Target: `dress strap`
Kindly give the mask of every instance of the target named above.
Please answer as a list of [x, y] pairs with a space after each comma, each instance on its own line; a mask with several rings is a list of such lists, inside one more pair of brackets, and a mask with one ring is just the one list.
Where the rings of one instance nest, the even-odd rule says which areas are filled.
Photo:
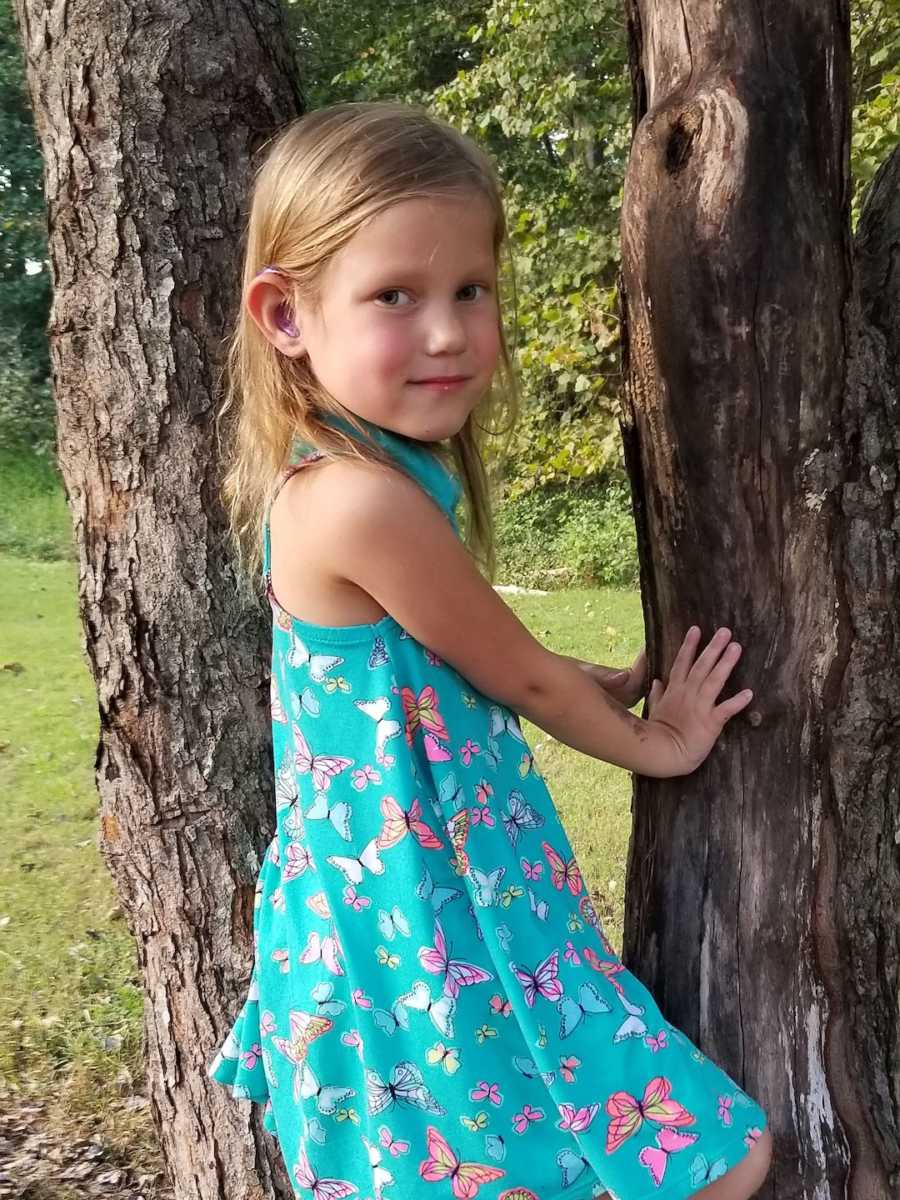
[[263, 524], [263, 576], [267, 596], [274, 598], [271, 581], [270, 511], [275, 499], [286, 482], [297, 472], [305, 466], [324, 457], [323, 452], [319, 451], [314, 451], [298, 461], [290, 464], [282, 469], [279, 474], [272, 494], [267, 504]]

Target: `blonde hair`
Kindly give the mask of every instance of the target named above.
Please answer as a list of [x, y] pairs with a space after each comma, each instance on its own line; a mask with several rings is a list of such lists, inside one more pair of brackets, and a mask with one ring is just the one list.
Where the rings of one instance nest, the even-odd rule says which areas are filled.
[[[353, 456], [384, 463], [395, 461], [365, 437], [358, 418], [325, 390], [314, 376], [306, 357], [292, 358], [279, 352], [256, 325], [244, 303], [249, 284], [267, 264], [276, 264], [294, 300], [284, 306], [289, 317], [298, 302], [316, 308], [320, 299], [320, 279], [329, 261], [368, 219], [399, 202], [413, 198], [455, 195], [476, 188], [488, 199], [494, 214], [494, 248], [501, 285], [511, 287], [515, 328], [515, 280], [499, 181], [490, 159], [472, 141], [419, 106], [390, 102], [343, 102], [312, 112], [288, 124], [275, 137], [253, 183], [247, 227], [241, 302], [227, 350], [225, 400], [217, 418], [223, 478], [222, 491], [238, 565], [239, 584], [258, 585], [262, 562], [262, 522], [279, 473], [286, 464], [295, 438], [333, 458]], [[449, 443], [429, 443], [436, 454], [454, 464], [463, 486], [466, 545], [492, 582], [496, 568], [489, 482], [482, 453], [486, 437], [506, 434], [499, 453], [505, 455], [518, 413], [519, 395], [500, 305], [500, 360], [493, 384]], [[360, 432], [360, 441], [322, 419], [328, 412], [342, 417]], [[501, 412], [508, 418], [503, 430], [492, 424]], [[507, 276], [499, 271], [504, 253]], [[222, 424], [228, 426], [223, 449]]]

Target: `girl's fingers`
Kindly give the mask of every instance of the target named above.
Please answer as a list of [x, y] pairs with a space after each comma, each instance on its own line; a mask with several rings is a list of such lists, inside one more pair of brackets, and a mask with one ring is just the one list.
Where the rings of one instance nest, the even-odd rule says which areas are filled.
[[669, 684], [682, 683], [686, 680], [701, 634], [699, 627], [691, 626], [685, 635], [684, 639], [676, 655], [669, 673]]
[[716, 699], [727, 681], [737, 662], [742, 652], [742, 648], [739, 643], [731, 642], [726, 648], [717, 662], [699, 688], [698, 693], [702, 699], [711, 702]]
[[716, 665], [725, 648], [730, 644], [731, 632], [726, 626], [716, 630], [709, 643], [699, 656], [689, 672], [690, 677], [699, 685], [705, 682], [710, 672]]
[[753, 698], [753, 692], [749, 689], [745, 689], [716, 707], [712, 710], [713, 714], [723, 726], [731, 718], [749, 705]]

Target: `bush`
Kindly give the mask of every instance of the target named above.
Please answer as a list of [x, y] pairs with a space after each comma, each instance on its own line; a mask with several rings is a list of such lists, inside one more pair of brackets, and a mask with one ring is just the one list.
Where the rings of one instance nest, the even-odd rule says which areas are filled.
[[551, 589], [575, 586], [637, 587], [638, 575], [636, 540], [628, 480], [614, 476], [597, 481], [532, 489], [512, 499], [502, 500], [496, 504], [495, 517], [497, 541], [497, 583]]

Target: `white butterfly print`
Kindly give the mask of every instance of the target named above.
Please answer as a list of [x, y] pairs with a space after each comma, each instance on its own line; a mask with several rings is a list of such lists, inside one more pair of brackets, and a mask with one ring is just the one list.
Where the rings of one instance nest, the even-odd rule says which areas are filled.
[[545, 822], [545, 817], [532, 806], [526, 802], [521, 791], [514, 789], [509, 792], [507, 800], [508, 811], [501, 813], [501, 819], [512, 846], [516, 847], [521, 830], [532, 830], [542, 827]]
[[334, 986], [331, 982], [322, 980], [311, 989], [310, 995], [316, 1004], [318, 1014], [330, 1017], [339, 1015], [346, 1007], [346, 1003], [341, 1000], [332, 999], [334, 991]]
[[579, 987], [577, 1000], [570, 996], [563, 996], [557, 1004], [557, 1010], [561, 1016], [559, 1038], [563, 1039], [571, 1035], [586, 1016], [611, 1012], [610, 1005], [590, 982], [584, 982]]
[[496, 738], [504, 732], [525, 745], [525, 739], [522, 733], [517, 716], [513, 713], [494, 704], [489, 710], [490, 728], [489, 737]]
[[363, 1135], [359, 1135], [368, 1152], [372, 1177], [372, 1184], [375, 1200], [382, 1200], [382, 1192], [384, 1188], [394, 1182], [394, 1177], [392, 1173], [381, 1165], [382, 1156], [380, 1150]]
[[434, 1097], [424, 1082], [422, 1072], [413, 1062], [405, 1060], [395, 1065], [386, 1083], [374, 1069], [366, 1067], [366, 1074], [368, 1090], [368, 1115], [374, 1115], [399, 1103], [418, 1108], [436, 1115], [446, 1115], [446, 1110]]
[[299, 806], [299, 795], [291, 757], [289, 751], [285, 756], [275, 778], [275, 790], [276, 812], [283, 812], [284, 808], [289, 810], [283, 821], [284, 828], [290, 837], [299, 839], [304, 836], [304, 827], [302, 815]]
[[352, 809], [350, 805], [342, 801], [330, 806], [326, 792], [317, 792], [313, 804], [306, 813], [306, 818], [310, 820], [328, 819], [340, 837], [346, 841], [351, 841], [350, 820]]
[[416, 895], [421, 899], [430, 900], [435, 915], [439, 914], [446, 904], [462, 895], [461, 889], [449, 887], [436, 886], [428, 869], [425, 866], [423, 877], [416, 887]]
[[299, 667], [306, 666], [313, 681], [319, 683], [323, 683], [328, 673], [344, 661], [343, 657], [317, 654], [311, 655], [303, 642], [292, 628], [289, 635], [291, 643], [287, 656], [287, 661], [291, 667]]
[[301, 963], [307, 964], [321, 960], [332, 974], [341, 975], [345, 973], [338, 960], [339, 946], [336, 938], [332, 936], [321, 937], [317, 931], [309, 931], [306, 948], [298, 955]]
[[377, 919], [378, 928], [386, 939], [393, 940], [397, 931], [408, 938], [411, 934], [409, 923], [399, 907], [395, 905], [390, 912], [379, 908]]
[[319, 701], [311, 688], [305, 687], [299, 695], [296, 691], [291, 693], [291, 710], [295, 720], [300, 720], [304, 712], [313, 717], [318, 717], [320, 713], [320, 706]]
[[375, 733], [375, 758], [378, 763], [383, 762], [384, 754], [384, 748], [387, 742], [400, 734], [403, 728], [399, 721], [386, 715], [391, 709], [390, 699], [383, 696], [371, 701], [359, 700], [354, 701], [355, 706], [376, 722]]
[[362, 881], [364, 868], [376, 875], [381, 875], [384, 871], [384, 864], [378, 854], [377, 839], [372, 839], [363, 849], [359, 856], [340, 856], [336, 855], [328, 856], [327, 862], [340, 870], [348, 882], [357, 885]]
[[623, 993], [617, 987], [616, 994], [629, 1015], [624, 1020], [617, 1030], [613, 1038], [614, 1044], [630, 1038], [643, 1038], [647, 1031], [647, 1025], [641, 1018], [646, 1009], [642, 1006], [637, 1005], [627, 1000]]
[[270, 708], [272, 720], [282, 724], [286, 724], [288, 720], [287, 714], [281, 702], [274, 675], [270, 677]]
[[505, 867], [501, 866], [489, 873], [484, 872], [470, 865], [470, 874], [475, 886], [474, 899], [477, 904], [482, 907], [490, 907], [499, 903], [500, 899], [498, 886], [505, 873]]
[[309, 1064], [308, 1060], [304, 1060], [299, 1064], [300, 1078], [300, 1096], [305, 1099], [315, 1097], [316, 1104], [318, 1111], [324, 1115], [333, 1115], [342, 1102], [357, 1094], [354, 1088], [343, 1086], [321, 1086], [315, 1074]]
[[373, 1010], [373, 1019], [377, 1027], [381, 1029], [387, 1036], [392, 1036], [399, 1027], [407, 1031], [409, 1027], [409, 1019], [406, 1009], [401, 1000], [396, 1000], [389, 1010], [377, 1008]]
[[529, 887], [528, 892], [531, 909], [534, 914], [542, 921], [547, 919], [549, 912], [549, 905], [547, 901], [543, 899], [536, 899], [534, 891]]
[[377, 635], [374, 640], [373, 646], [368, 659], [368, 668], [373, 669], [386, 664], [389, 660], [385, 645], [384, 639], [381, 635]]
[[409, 1008], [420, 1011], [427, 1012], [434, 1026], [446, 1037], [450, 1038], [454, 1037], [453, 1017], [456, 1007], [456, 999], [444, 993], [434, 1000], [426, 982], [418, 980], [413, 983], [410, 991], [399, 997], [398, 1002]]

